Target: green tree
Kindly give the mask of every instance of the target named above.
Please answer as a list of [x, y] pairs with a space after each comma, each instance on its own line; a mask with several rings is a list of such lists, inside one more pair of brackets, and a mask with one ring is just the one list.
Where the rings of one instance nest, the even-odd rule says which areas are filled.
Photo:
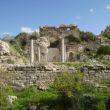
[[96, 37], [92, 32], [88, 32], [80, 31], [80, 34], [81, 40], [88, 41], [89, 40], [93, 40], [93, 42], [96, 38]]

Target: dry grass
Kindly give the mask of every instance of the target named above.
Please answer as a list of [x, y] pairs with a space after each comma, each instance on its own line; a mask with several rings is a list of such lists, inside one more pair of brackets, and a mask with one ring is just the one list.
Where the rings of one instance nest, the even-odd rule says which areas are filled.
[[2, 66], [0, 66], [0, 86], [4, 86], [8, 85], [11, 80], [11, 74], [10, 76], [9, 72], [2, 68]]

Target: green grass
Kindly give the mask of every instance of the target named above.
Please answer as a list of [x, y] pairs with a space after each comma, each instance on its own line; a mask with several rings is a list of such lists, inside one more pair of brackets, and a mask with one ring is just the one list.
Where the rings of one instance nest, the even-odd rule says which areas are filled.
[[34, 87], [29, 87], [23, 90], [18, 92], [14, 92], [13, 96], [14, 95], [17, 96], [17, 99], [13, 104], [9, 105], [4, 109], [9, 110], [11, 109], [12, 110], [27, 110], [27, 108], [29, 105], [30, 104], [36, 104], [41, 101], [43, 100], [56, 99], [58, 95], [56, 91], [54, 91], [51, 89], [44, 91], [38, 90]]
[[101, 63], [108, 65], [110, 65], [110, 60], [100, 60]]
[[76, 67], [74, 68], [78, 69], [84, 65], [85, 65], [85, 62], [67, 62], [63, 63], [59, 62], [54, 62], [55, 65], [61, 66], [72, 67]]

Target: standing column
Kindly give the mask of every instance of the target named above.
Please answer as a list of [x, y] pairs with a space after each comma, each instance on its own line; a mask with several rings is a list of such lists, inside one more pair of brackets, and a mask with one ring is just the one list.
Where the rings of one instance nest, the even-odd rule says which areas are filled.
[[34, 62], [34, 41], [35, 40], [31, 39], [31, 64], [35, 63]]
[[41, 56], [40, 55], [40, 45], [38, 48], [38, 62], [40, 63]]
[[61, 46], [62, 56], [61, 57], [63, 63], [65, 60], [65, 49], [64, 42], [64, 38], [62, 38], [61, 41]]
[[65, 47], [65, 53], [64, 51], [65, 55], [65, 63], [66, 61], [67, 56], [66, 53], [66, 44]]

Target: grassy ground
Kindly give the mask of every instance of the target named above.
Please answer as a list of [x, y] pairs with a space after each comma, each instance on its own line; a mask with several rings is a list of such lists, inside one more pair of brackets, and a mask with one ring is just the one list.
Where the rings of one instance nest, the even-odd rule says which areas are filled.
[[[9, 87], [5, 88], [1, 88], [0, 92], [0, 110], [28, 110], [30, 106], [35, 105], [38, 107], [38, 110], [110, 110], [105, 108], [109, 107], [110, 106], [105, 103], [110, 103], [108, 100], [110, 99], [110, 83], [109, 81], [105, 81], [101, 84], [105, 86], [104, 88], [98, 88], [91, 84], [82, 83], [81, 80], [82, 80], [82, 76], [78, 73], [79, 75], [76, 74], [76, 76], [65, 74], [64, 76], [60, 77], [57, 78], [54, 83], [49, 89], [44, 91], [36, 89], [36, 87], [28, 87], [21, 91], [14, 91]], [[6, 100], [6, 99], [8, 95], [12, 95], [17, 96], [17, 100], [11, 104]]]

